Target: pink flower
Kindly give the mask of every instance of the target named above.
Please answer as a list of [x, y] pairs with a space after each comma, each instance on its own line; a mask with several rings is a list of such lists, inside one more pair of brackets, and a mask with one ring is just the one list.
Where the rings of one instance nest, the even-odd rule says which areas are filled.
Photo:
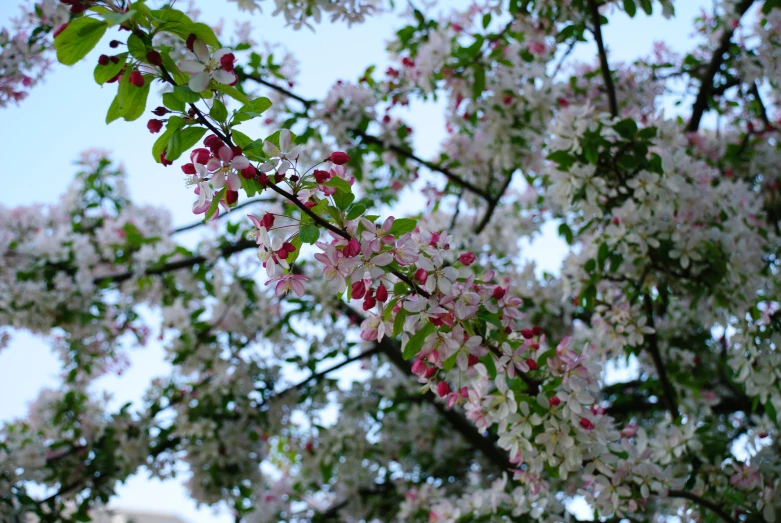
[[348, 258], [343, 255], [341, 251], [337, 250], [335, 246], [330, 245], [324, 253], [315, 253], [314, 258], [324, 265], [323, 274], [326, 280], [331, 281], [336, 280], [337, 284], [337, 292], [342, 293], [346, 288], [346, 278], [354, 269], [359, 262], [358, 258]]
[[269, 285], [276, 281], [275, 294], [279, 298], [292, 290], [298, 297], [303, 297], [305, 290], [303, 283], [301, 283], [310, 279], [302, 275], [292, 274], [285, 274], [271, 279], [264, 285]]

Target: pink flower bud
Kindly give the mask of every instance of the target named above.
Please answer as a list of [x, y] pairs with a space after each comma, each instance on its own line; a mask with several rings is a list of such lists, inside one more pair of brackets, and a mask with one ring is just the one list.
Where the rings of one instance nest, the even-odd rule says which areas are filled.
[[335, 151], [337, 152], [332, 152], [328, 159], [328, 160], [337, 165], [344, 165], [350, 161], [350, 157], [346, 153], [339, 151]]
[[629, 424], [623, 429], [620, 432], [623, 437], [633, 437], [637, 434], [638, 430], [638, 426], [634, 424]]
[[250, 166], [246, 168], [241, 170], [241, 174], [243, 178], [250, 180], [250, 179], [254, 179], [257, 175], [257, 171], [255, 167], [254, 166]]
[[426, 379], [430, 379], [435, 375], [437, 371], [436, 367], [428, 367], [427, 371], [426, 369], [425, 377]]
[[373, 296], [367, 295], [364, 300], [363, 307], [362, 307], [364, 311], [367, 311], [371, 309], [375, 306], [376, 306], [377, 301]]
[[415, 273], [414, 278], [421, 284], [425, 284], [428, 278], [428, 273], [423, 268], [419, 268]]
[[521, 332], [522, 336], [526, 339], [530, 339], [534, 337], [534, 334], [532, 329], [522, 329]]
[[589, 420], [586, 418], [582, 418], [580, 421], [580, 426], [585, 429], [587, 430], [591, 430], [594, 428], [594, 424]]
[[163, 126], [163, 122], [161, 120], [155, 119], [150, 119], [147, 124], [147, 126], [148, 130], [152, 133], [159, 133]]
[[260, 221], [261, 225], [262, 226], [267, 229], [267, 230], [272, 228], [274, 224], [275, 220], [275, 216], [274, 215], [270, 213], [266, 213]]
[[443, 397], [450, 393], [451, 390], [449, 385], [446, 381], [442, 381], [438, 384], [437, 389], [437, 394], [441, 397]]
[[505, 295], [506, 294], [506, 290], [500, 286], [498, 286], [494, 288], [493, 293], [493, 298], [497, 300], [501, 300]]
[[412, 366], [412, 373], [417, 376], [424, 376], [428, 369], [428, 367], [423, 360], [418, 359]]
[[532, 331], [535, 336], [539, 336], [543, 334], [542, 328], [538, 326], [533, 326], [532, 329]]
[[184, 173], [189, 175], [193, 175], [197, 172], [194, 165], [195, 164], [189, 163], [181, 165], [181, 168]]
[[554, 396], [549, 399], [549, 401], [551, 406], [559, 406], [561, 402], [560, 398], [558, 396]]
[[465, 266], [469, 266], [476, 261], [476, 257], [472, 251], [461, 254], [459, 257], [459, 261]]
[[344, 256], [349, 258], [357, 256], [361, 251], [360, 247], [360, 243], [355, 238], [351, 238], [348, 242], [343, 251]]
[[190, 153], [190, 158], [193, 163], [197, 163], [202, 165], [206, 165], [209, 160], [210, 156], [211, 156], [209, 150], [204, 148], [196, 148]]
[[530, 370], [536, 370], [538, 367], [538, 365], [536, 361], [535, 361], [531, 358], [527, 358], [526, 361], [527, 365], [528, 365]]
[[462, 398], [468, 398], [468, 388], [465, 386], [460, 389], [459, 393]]

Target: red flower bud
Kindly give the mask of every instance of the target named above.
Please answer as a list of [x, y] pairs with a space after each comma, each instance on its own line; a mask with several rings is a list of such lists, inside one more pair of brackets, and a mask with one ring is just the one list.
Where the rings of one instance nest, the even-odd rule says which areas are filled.
[[417, 376], [423, 376], [427, 372], [428, 368], [424, 361], [418, 358], [413, 364], [411, 369], [413, 374]]
[[315, 170], [313, 174], [315, 179], [317, 183], [324, 183], [330, 180], [331, 176], [330, 172], [323, 170]]
[[425, 284], [428, 278], [428, 273], [423, 268], [419, 268], [415, 273], [414, 277], [419, 283], [424, 284]]
[[182, 164], [181, 168], [184, 173], [189, 175], [193, 175], [197, 172], [193, 163], [188, 163], [183, 165]]
[[99, 56], [98, 63], [98, 64], [102, 66], [106, 66], [110, 63], [110, 59], [108, 55], [103, 54]]
[[228, 189], [225, 194], [225, 200], [228, 205], [232, 205], [236, 203], [238, 201], [238, 197], [239, 195], [237, 191], [233, 191], [229, 189]]
[[241, 170], [241, 174], [243, 178], [248, 179], [254, 179], [257, 175], [257, 171], [255, 167], [251, 166]]
[[366, 293], [366, 286], [362, 280], [352, 283], [351, 294], [352, 299], [360, 299], [364, 297]]
[[159, 133], [163, 126], [163, 122], [161, 120], [155, 119], [150, 119], [147, 124], [147, 126], [148, 130], [152, 133]]
[[269, 179], [266, 173], [260, 173], [258, 176], [258, 182], [262, 187], [266, 187], [269, 183]]
[[388, 291], [386, 287], [381, 283], [376, 292], [376, 300], [383, 303], [387, 301], [388, 297]]
[[347, 154], [343, 152], [338, 151], [336, 152], [332, 152], [328, 159], [328, 160], [337, 165], [343, 165], [349, 162], [351, 158]]
[[476, 257], [472, 251], [461, 254], [459, 257], [459, 261], [464, 265], [469, 266], [476, 261]]
[[589, 420], [586, 418], [582, 418], [580, 421], [580, 426], [585, 429], [587, 430], [591, 430], [594, 428], [594, 424]]
[[541, 327], [537, 326], [533, 326], [532, 329], [532, 331], [535, 336], [539, 336], [543, 334], [543, 331]]
[[522, 329], [521, 332], [522, 336], [526, 339], [530, 339], [534, 337], [534, 333], [533, 333], [532, 329]]
[[437, 371], [436, 367], [429, 367], [426, 372], [425, 377], [426, 379], [430, 379], [431, 378], [435, 375]]
[[438, 384], [437, 389], [437, 394], [441, 397], [443, 397], [450, 393], [451, 389], [448, 383], [444, 381], [443, 381]]
[[220, 60], [221, 65], [223, 70], [230, 72], [234, 72], [234, 67], [235, 57], [233, 53], [229, 53], [222, 56]]
[[144, 77], [137, 69], [131, 72], [129, 79], [129, 82], [133, 85], [139, 88], [143, 87], [145, 83]]
[[115, 48], [119, 47], [120, 44], [121, 46], [121, 42], [116, 40], [111, 40], [113, 41], [110, 41], [109, 45], [111, 48]]
[[561, 401], [559, 397], [558, 396], [554, 396], [550, 398], [549, 401], [552, 406], [556, 406], [560, 405]]
[[162, 66], [163, 64], [162, 57], [158, 51], [153, 50], [146, 53], [146, 58], [149, 63], [154, 66]]
[[292, 243], [288, 242], [284, 242], [281, 247], [280, 252], [292, 253], [295, 252], [296, 248]]
[[498, 286], [494, 288], [493, 293], [493, 298], [497, 300], [501, 300], [505, 295], [506, 294], [506, 290], [500, 286]]
[[191, 33], [192, 34], [189, 34], [186, 40], [186, 46], [192, 53], [194, 50], [194, 43], [197, 38], [196, 35]]
[[204, 165], [208, 162], [211, 155], [209, 150], [204, 148], [196, 148], [191, 152], [190, 156], [191, 162], [200, 164]]
[[474, 366], [474, 365], [478, 363], [479, 360], [478, 357], [472, 354], [468, 354], [467, 359], [468, 367]]
[[361, 251], [360, 247], [360, 243], [355, 238], [351, 238], [348, 242], [343, 251], [344, 256], [349, 258], [357, 256]]
[[526, 361], [527, 365], [528, 365], [530, 370], [536, 370], [538, 367], [538, 365], [536, 361], [535, 361], [531, 358], [527, 358]]
[[162, 153], [161, 151], [160, 159], [163, 166], [173, 165], [172, 164], [173, 162], [167, 160], [165, 156], [165, 151], [166, 153], [165, 149]]
[[270, 213], [266, 213], [260, 221], [261, 225], [267, 229], [271, 229], [273, 226], [275, 221], [275, 217], [274, 215]]
[[364, 300], [363, 307], [362, 307], [364, 311], [367, 311], [371, 309], [376, 305], [377, 301], [374, 297], [371, 296], [367, 296]]
[[157, 116], [163, 116], [169, 113], [170, 112], [167, 108], [160, 106], [155, 109], [151, 112]]
[[286, 177], [286, 174], [281, 172], [278, 172], [274, 174], [274, 177], [275, 183], [279, 183], [283, 181]]

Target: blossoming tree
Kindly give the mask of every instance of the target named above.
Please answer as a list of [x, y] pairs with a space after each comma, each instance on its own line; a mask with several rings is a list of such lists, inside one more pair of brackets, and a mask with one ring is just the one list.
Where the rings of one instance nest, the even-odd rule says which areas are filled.
[[[133, 204], [124, 186], [124, 173], [101, 152], [83, 154], [73, 185], [58, 204], [5, 209], [0, 214], [0, 310], [4, 343], [20, 328], [48, 338], [62, 361], [62, 389], [43, 391], [26, 418], [6, 423], [0, 432], [0, 520], [88, 521], [91, 507], [110, 501], [117, 484], [143, 468], [164, 479], [187, 465], [189, 492], [200, 504], [228, 504], [238, 521], [574, 521], [585, 517], [570, 504], [579, 498], [600, 521], [772, 521], [781, 502], [781, 350], [779, 287], [781, 12], [779, 0], [719, 0], [696, 21], [697, 41], [685, 56], [658, 45], [650, 56], [632, 63], [612, 63], [600, 29], [618, 14], [674, 16], [673, 0], [495, 0], [437, 16], [433, 7], [403, 6], [385, 72], [371, 67], [353, 83], [338, 82], [318, 101], [294, 93], [296, 62], [290, 55], [258, 52], [246, 38], [220, 41], [211, 27], [162, 0], [42, 0], [0, 36], [0, 105], [20, 102], [54, 60], [72, 66], [105, 38], [113, 52], [96, 58], [94, 81], [117, 87], [105, 121], [147, 119], [154, 160], [185, 174], [198, 222], [173, 231], [166, 210]], [[154, 335], [165, 345], [173, 372], [152, 382], [142, 401], [111, 411], [89, 389], [95, 378], [123, 367], [128, 351]], [[323, 15], [354, 24], [394, 4], [367, 0], [276, 0], [276, 14], [297, 27], [315, 27]], [[398, 108], [434, 97], [445, 100], [447, 133], [437, 156], [426, 161], [411, 149], [412, 130]], [[571, 249], [557, 275], [539, 274], [523, 257], [518, 244], [552, 220]], [[179, 232], [216, 220], [218, 234], [192, 250], [179, 241]], [[332, 373], [360, 360], [367, 377], [339, 389]], [[411, 190], [422, 194], [423, 207], [402, 217], [390, 213]], [[606, 382], [606, 364], [633, 361], [631, 380]], [[593, 46], [595, 63], [573, 63], [570, 52], [574, 46]], [[251, 25], [256, 0], [239, 0]], [[660, 110], [669, 101], [678, 102], [680, 117]], [[322, 413], [335, 405], [339, 413], [334, 423]]]

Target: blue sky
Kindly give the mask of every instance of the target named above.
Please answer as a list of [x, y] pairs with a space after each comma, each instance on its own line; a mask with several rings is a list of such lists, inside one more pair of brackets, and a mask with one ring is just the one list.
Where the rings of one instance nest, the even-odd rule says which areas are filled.
[[[153, 161], [149, 152], [156, 137], [146, 130], [146, 117], [130, 123], [119, 121], [106, 126], [104, 116], [115, 93], [115, 87], [99, 87], [92, 81], [92, 70], [102, 49], [96, 49], [81, 63], [71, 67], [55, 65], [48, 77], [21, 105], [0, 111], [0, 133], [5, 171], [0, 203], [8, 207], [36, 202], [55, 202], [68, 184], [74, 171], [73, 162], [80, 151], [89, 148], [108, 149], [115, 160], [123, 162], [129, 174], [130, 190], [135, 201], [168, 207], [177, 225], [192, 221], [190, 192], [184, 189], [182, 172], [175, 166], [164, 169]], [[320, 98], [337, 79], [357, 79], [369, 64], [385, 65], [384, 45], [399, 24], [392, 16], [381, 16], [349, 29], [343, 24], [324, 24], [315, 31], [285, 29], [283, 20], [271, 17], [270, 5], [263, 14], [252, 15], [254, 40], [282, 43], [299, 58], [301, 73], [296, 90], [309, 98]], [[27, 405], [43, 386], [56, 386], [57, 363], [44, 340], [19, 332], [9, 348], [0, 353], [0, 421], [24, 415]], [[675, 5], [679, 15], [673, 20], [639, 15], [633, 20], [617, 15], [603, 33], [612, 61], [627, 61], [650, 52], [653, 41], [664, 40], [673, 50], [687, 50], [691, 44], [691, 21], [707, 0], [681, 0]], [[175, 513], [192, 523], [231, 522], [227, 514], [215, 515], [208, 509], [197, 510], [176, 480], [162, 483], [148, 480], [143, 472], [119, 488], [115, 506]], [[167, 374], [161, 347], [153, 342], [146, 350], [133, 354], [133, 367], [121, 378], [104, 379], [100, 384], [115, 393], [117, 401], [137, 399], [153, 376]], [[416, 148], [422, 157], [431, 157], [444, 134], [441, 106], [414, 104], [407, 117], [416, 129]], [[225, 36], [233, 33], [234, 20], [248, 19], [226, 0], [197, 0], [203, 22], [212, 23], [225, 18]], [[546, 228], [546, 235], [531, 246], [529, 255], [552, 271], [564, 252], [552, 229]], [[0, 28], [8, 25], [9, 18], [16, 15], [20, 2], [13, 0], [0, 1]], [[578, 45], [572, 57], [593, 62], [595, 50], [592, 43]], [[444, 6], [465, 4], [461, 0], [439, 3]]]

